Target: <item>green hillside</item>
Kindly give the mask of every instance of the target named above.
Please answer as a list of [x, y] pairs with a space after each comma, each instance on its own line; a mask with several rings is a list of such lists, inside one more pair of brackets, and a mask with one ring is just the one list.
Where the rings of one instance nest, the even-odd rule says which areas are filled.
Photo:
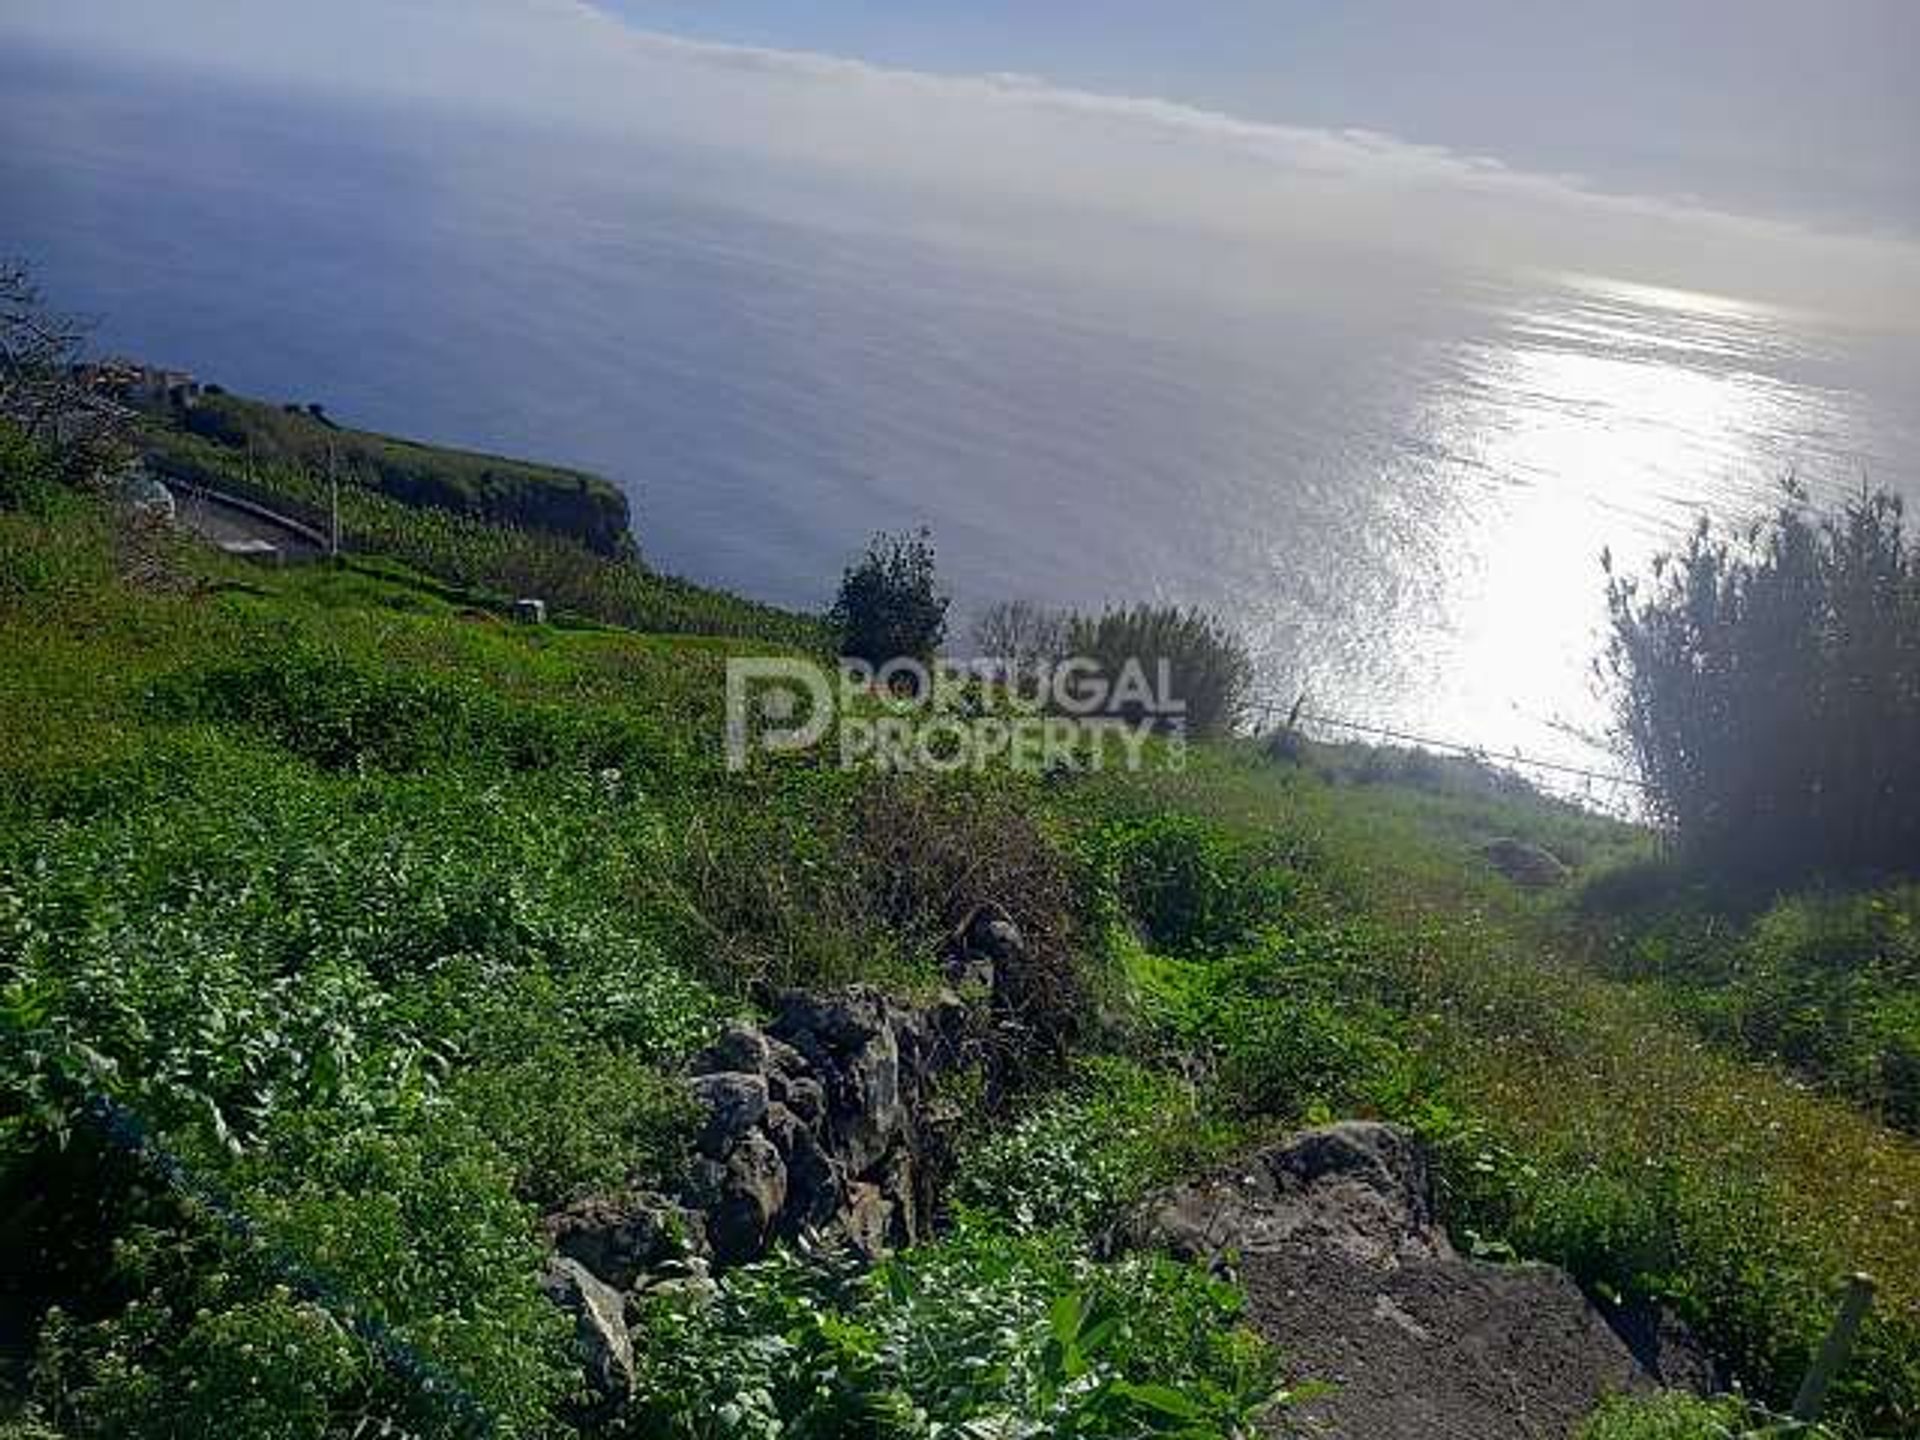
[[321, 472], [332, 459], [344, 483], [371, 490], [410, 505], [431, 507], [494, 524], [544, 531], [573, 539], [600, 555], [618, 556], [631, 546], [629, 505], [624, 494], [608, 480], [585, 472], [413, 441], [342, 427], [308, 411], [217, 392], [199, 397], [189, 406], [156, 412], [149, 427], [149, 443], [159, 457], [189, 465], [205, 453], [177, 443], [182, 435], [207, 441], [254, 467], [288, 467]]
[[[797, 622], [686, 587], [689, 620], [733, 615], [740, 634], [645, 633], [609, 624], [512, 626], [483, 600], [518, 588], [473, 543], [466, 589], [402, 557], [445, 555], [441, 512], [389, 504], [352, 564], [251, 569], [52, 482], [35, 450], [7, 439], [0, 468], [0, 1436], [455, 1435], [1237, 1435], [1290, 1409], [1275, 1350], [1249, 1332], [1235, 1279], [1158, 1257], [1103, 1258], [1101, 1231], [1140, 1194], [1304, 1123], [1351, 1115], [1398, 1120], [1429, 1143], [1456, 1243], [1471, 1254], [1561, 1263], [1601, 1296], [1658, 1298], [1691, 1321], [1756, 1397], [1783, 1406], [1826, 1325], [1838, 1276], [1871, 1269], [1882, 1295], [1834, 1401], [1844, 1434], [1907, 1435], [1920, 1423], [1920, 1146], [1861, 1106], [1701, 1034], [1662, 987], [1589, 964], [1609, 882], [1652, 859], [1650, 836], [1442, 763], [1406, 767], [1241, 740], [1198, 745], [1183, 769], [1156, 743], [1143, 773], [886, 775], [788, 754], [734, 773], [721, 751], [725, 659], [789, 644]], [[679, 1077], [727, 1018], [762, 1016], [780, 989], [870, 983], [899, 998], [934, 996], [954, 926], [986, 901], [1006, 908], [1051, 958], [1016, 1066], [955, 1077], [948, 1199], [937, 1235], [875, 1268], [794, 1252], [631, 1301], [638, 1394], [618, 1415], [592, 1409], [565, 1318], [541, 1295], [542, 1213], [575, 1198], [679, 1183], [696, 1129]], [[1568, 887], [1522, 891], [1483, 857], [1499, 837], [1547, 847], [1574, 868]], [[1605, 1435], [1725, 1433], [1642, 1429], [1610, 1409]]]

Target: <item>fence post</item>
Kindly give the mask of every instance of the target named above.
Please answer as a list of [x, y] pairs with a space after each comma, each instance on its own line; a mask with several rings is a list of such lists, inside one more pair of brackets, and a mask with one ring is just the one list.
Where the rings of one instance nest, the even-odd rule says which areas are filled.
[[1862, 1272], [1848, 1277], [1846, 1291], [1837, 1317], [1801, 1383], [1791, 1413], [1795, 1421], [1811, 1424], [1820, 1418], [1828, 1389], [1849, 1358], [1860, 1326], [1872, 1302], [1875, 1286], [1871, 1277]]

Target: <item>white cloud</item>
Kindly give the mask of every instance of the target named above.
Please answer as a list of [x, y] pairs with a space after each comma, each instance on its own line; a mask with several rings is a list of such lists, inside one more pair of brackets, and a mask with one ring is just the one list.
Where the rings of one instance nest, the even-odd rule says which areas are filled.
[[838, 56], [721, 45], [635, 30], [580, 0], [342, 0], [324, 7], [243, 0], [171, 0], [158, 24], [149, 0], [14, 0], [0, 33], [176, 69], [212, 68], [257, 81], [340, 93], [475, 105], [623, 136], [734, 150], [873, 187], [896, 217], [916, 206], [927, 224], [966, 225], [978, 237], [1063, 261], [1136, 269], [1142, 277], [1241, 285], [1265, 283], [1287, 264], [1378, 262], [1571, 268], [1815, 308], [1874, 323], [1920, 324], [1920, 249], [1900, 238], [1818, 233], [1786, 221], [1728, 215], [1669, 198], [1596, 194], [1575, 178], [1516, 171], [1500, 162], [1361, 130], [1335, 131], [1260, 123], [1160, 99], [1097, 94], [1018, 74], [941, 75], [882, 67]]

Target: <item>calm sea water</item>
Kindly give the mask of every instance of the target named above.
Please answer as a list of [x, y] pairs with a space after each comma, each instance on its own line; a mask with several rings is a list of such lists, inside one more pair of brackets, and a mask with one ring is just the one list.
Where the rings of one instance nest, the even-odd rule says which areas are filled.
[[1256, 301], [1170, 286], [1152, 291], [1028, 265], [913, 230], [719, 157], [563, 146], [402, 112], [350, 117], [255, 95], [144, 89], [28, 56], [1, 66], [0, 249], [31, 255], [62, 302], [103, 316], [101, 341], [270, 398], [320, 399], [349, 423], [585, 465], [629, 489], [644, 550], [656, 564], [787, 604], [824, 604], [840, 567], [874, 527], [932, 526], [961, 617], [1004, 595], [1083, 606], [1146, 596], [1214, 606], [1240, 626], [1261, 657], [1264, 692], [1359, 720], [1582, 762], [1601, 714], [1588, 671], [1600, 639], [1603, 546], [1637, 566], [1704, 511], [1736, 521], [1769, 504], [1790, 473], [1829, 496], [1870, 481], [1916, 492], [1920, 345], [1727, 300], [1568, 274], [1397, 277], [1390, 287], [1265, 286]]

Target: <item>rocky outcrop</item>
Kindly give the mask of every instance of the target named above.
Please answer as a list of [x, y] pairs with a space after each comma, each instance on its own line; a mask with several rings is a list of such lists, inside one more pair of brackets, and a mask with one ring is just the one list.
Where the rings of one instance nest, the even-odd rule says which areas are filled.
[[834, 997], [786, 994], [766, 1027], [733, 1024], [693, 1062], [688, 1087], [701, 1115], [691, 1176], [679, 1197], [643, 1190], [588, 1197], [546, 1216], [542, 1226], [554, 1250], [541, 1285], [551, 1299], [575, 1317], [578, 1348], [592, 1392], [602, 1405], [615, 1406], [632, 1391], [635, 1363], [625, 1315], [626, 1296], [675, 1268], [695, 1272], [756, 1258], [778, 1240], [835, 1235], [875, 1257], [925, 1235], [940, 1156], [944, 1153], [943, 1118], [932, 1103], [933, 1081], [960, 1057], [970, 1012], [957, 998], [920, 1012], [896, 1006], [875, 990], [857, 987]]
[[682, 1193], [673, 1199], [647, 1190], [591, 1197], [546, 1217], [545, 1229], [556, 1251], [623, 1291], [669, 1261], [694, 1257], [724, 1265], [755, 1258], [779, 1240], [834, 1233], [872, 1257], [924, 1236], [951, 1123], [933, 1093], [940, 1074], [992, 1051], [983, 1037], [998, 1030], [1021, 1033], [1008, 985], [1027, 955], [1021, 930], [999, 906], [976, 908], [953, 933], [942, 958], [950, 985], [930, 1007], [905, 1008], [869, 986], [824, 996], [795, 991], [778, 996], [767, 1024], [732, 1024], [689, 1065], [688, 1089], [700, 1115], [695, 1160]]
[[795, 992], [782, 997], [768, 1026], [733, 1025], [694, 1062], [691, 1088], [704, 1116], [687, 1204], [704, 1215], [713, 1257], [723, 1265], [754, 1257], [778, 1239], [834, 1230], [865, 1252], [876, 1255], [919, 1238], [925, 1230], [938, 1154], [940, 1119], [929, 1106], [933, 1081], [960, 1056], [969, 1012], [957, 999], [921, 1012], [895, 1006], [877, 991], [862, 987], [826, 998]]
[[1675, 1325], [1656, 1315], [1622, 1315], [1595, 1305], [1564, 1272], [1542, 1265], [1496, 1265], [1459, 1257], [1438, 1221], [1425, 1155], [1413, 1137], [1389, 1125], [1346, 1123], [1304, 1133], [1221, 1173], [1158, 1193], [1115, 1228], [1112, 1244], [1156, 1246], [1198, 1260], [1235, 1266], [1249, 1298], [1249, 1318], [1276, 1346], [1297, 1376], [1331, 1383], [1331, 1393], [1284, 1411], [1289, 1434], [1369, 1440], [1531, 1440], [1571, 1435], [1603, 1395], [1661, 1385], [1705, 1390], [1714, 1378], [1703, 1352]]

